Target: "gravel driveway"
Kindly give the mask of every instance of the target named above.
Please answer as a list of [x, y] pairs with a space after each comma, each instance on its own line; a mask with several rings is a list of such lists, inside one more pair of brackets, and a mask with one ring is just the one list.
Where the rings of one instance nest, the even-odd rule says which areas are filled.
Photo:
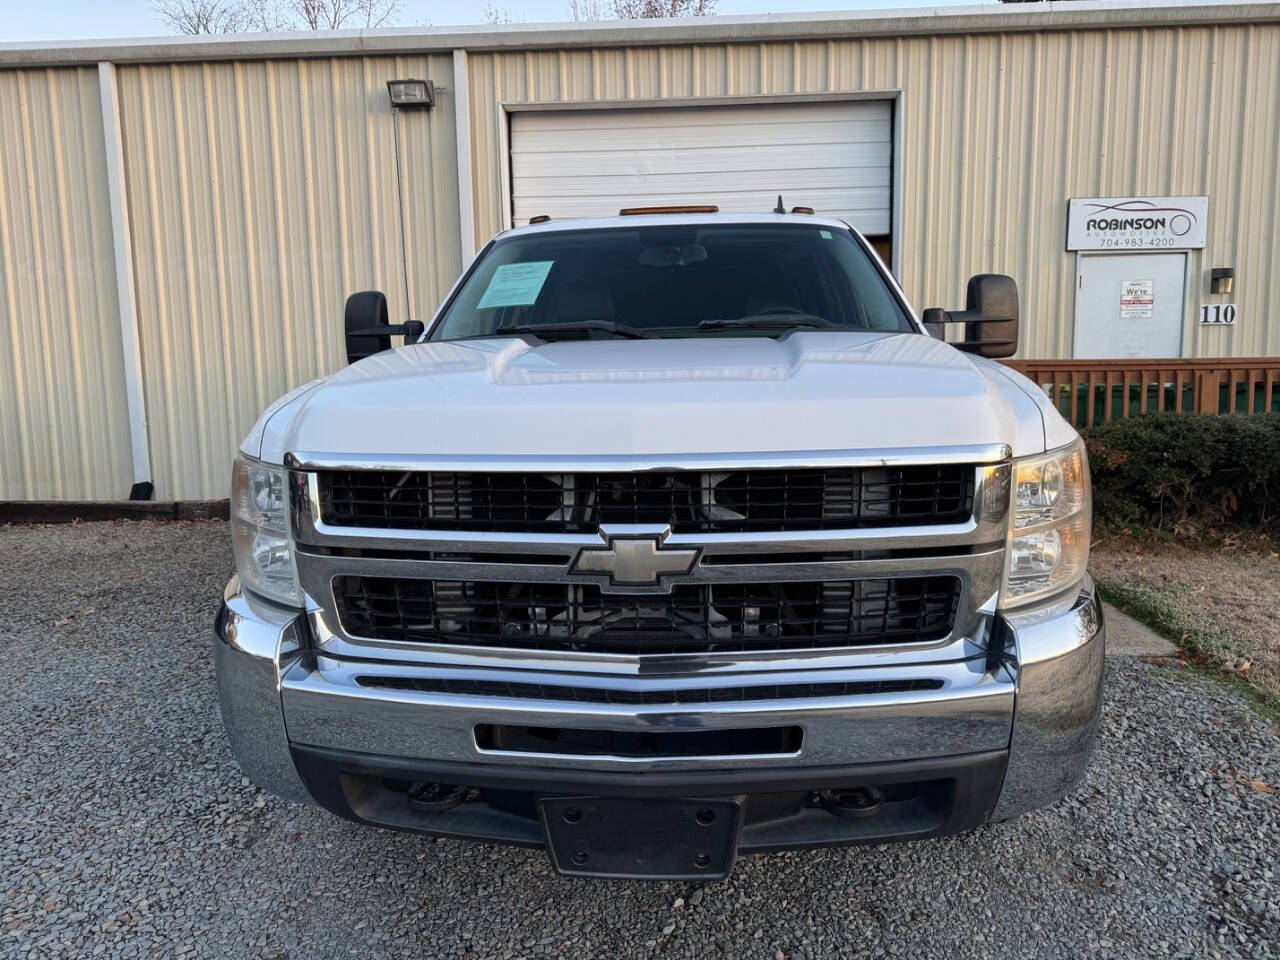
[[125, 523], [0, 529], [8, 590], [0, 597], [0, 821], [0, 956], [430, 957], [629, 956], [802, 958], [860, 956], [1280, 956], [1280, 797], [1262, 790], [1280, 783], [1280, 740], [1235, 693], [1198, 675], [1117, 656], [1109, 664], [1105, 724], [1091, 776], [1075, 795], [1051, 809], [964, 836], [882, 848], [857, 848], [743, 858], [728, 881], [707, 886], [571, 881], [554, 876], [544, 854], [378, 831], [264, 796], [239, 776], [220, 729], [210, 654], [212, 618], [230, 563], [226, 526], [219, 523]]

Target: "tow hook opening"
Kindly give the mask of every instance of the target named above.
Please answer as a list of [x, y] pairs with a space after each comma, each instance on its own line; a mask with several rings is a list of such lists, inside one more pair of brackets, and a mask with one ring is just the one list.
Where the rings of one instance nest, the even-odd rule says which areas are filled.
[[884, 794], [879, 788], [871, 786], [862, 786], [849, 788], [821, 790], [817, 792], [817, 800], [819, 805], [828, 812], [841, 817], [853, 819], [873, 816], [879, 812], [884, 802]]

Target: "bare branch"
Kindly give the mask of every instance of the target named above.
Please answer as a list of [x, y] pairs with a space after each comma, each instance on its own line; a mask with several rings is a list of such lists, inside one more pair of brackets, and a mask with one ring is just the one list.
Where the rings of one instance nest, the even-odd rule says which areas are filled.
[[711, 15], [714, 11], [716, 0], [612, 0], [614, 14], [619, 19], [673, 18], [705, 16]]
[[490, 24], [499, 24], [524, 22], [523, 18], [512, 14], [508, 8], [498, 8], [492, 0], [488, 0], [481, 14], [484, 22]]
[[569, 0], [569, 16], [571, 20], [594, 21], [616, 19], [624, 20], [710, 16], [714, 13], [717, 0]]
[[574, 21], [600, 21], [614, 19], [612, 13], [605, 8], [604, 0], [569, 0], [568, 17]]
[[269, 32], [294, 29], [327, 30], [388, 26], [396, 23], [403, 0], [152, 0], [152, 8], [157, 17], [175, 32], [185, 34], [207, 34], [252, 31]]
[[155, 15], [176, 33], [191, 35], [230, 33], [245, 30], [245, 20], [239, 0], [152, 0], [152, 9]]
[[332, 30], [386, 26], [394, 23], [400, 11], [401, 0], [286, 0], [287, 7], [293, 13], [293, 24], [303, 29], [316, 30]]
[[359, 0], [358, 5], [363, 16], [365, 27], [391, 26], [399, 15], [401, 4], [401, 0]]
[[240, 8], [244, 22], [242, 29], [257, 32], [272, 32], [295, 29], [296, 24], [281, 7], [281, 0], [241, 0]]

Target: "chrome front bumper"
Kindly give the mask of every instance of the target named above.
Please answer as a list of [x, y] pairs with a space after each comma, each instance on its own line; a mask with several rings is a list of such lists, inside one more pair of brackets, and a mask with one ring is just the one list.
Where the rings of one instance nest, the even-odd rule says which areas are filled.
[[1071, 605], [1051, 616], [1023, 615], [1005, 619], [1010, 632], [1006, 649], [1015, 656], [1018, 686], [1007, 773], [992, 819], [1001, 821], [1057, 801], [1071, 791], [1083, 778], [1092, 752], [1102, 712], [1105, 633], [1101, 603], [1091, 576], [1087, 576], [1079, 594]]
[[[309, 618], [245, 594], [233, 578], [218, 616], [215, 650], [220, 707], [232, 749], [245, 774], [266, 790], [300, 802], [311, 795], [292, 759], [291, 746], [317, 747], [385, 757], [551, 771], [573, 767], [604, 773], [722, 769], [739, 770], [824, 768], [1007, 751], [1007, 771], [999, 797], [991, 797], [991, 819], [1005, 819], [1054, 801], [1069, 791], [1084, 774], [1099, 721], [1104, 640], [1101, 609], [1090, 579], [1073, 602], [1050, 614], [997, 618], [994, 626], [1007, 654], [1004, 659], [982, 657], [902, 666], [890, 664], [822, 671], [822, 680], [903, 678], [916, 675], [942, 679], [941, 689], [837, 698], [742, 702], [708, 705], [625, 706], [420, 693], [359, 686], [355, 678], [362, 673], [422, 675], [423, 665], [360, 664], [308, 650]], [[473, 732], [477, 722], [648, 731], [796, 725], [804, 729], [803, 747], [795, 754], [704, 759], [558, 756], [481, 750]], [[636, 688], [654, 680], [637, 676], [626, 681]]]

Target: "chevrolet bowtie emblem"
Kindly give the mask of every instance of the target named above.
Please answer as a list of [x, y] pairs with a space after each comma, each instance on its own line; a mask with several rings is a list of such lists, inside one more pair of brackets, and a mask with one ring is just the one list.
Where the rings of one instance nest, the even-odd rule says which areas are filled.
[[671, 532], [668, 526], [655, 531], [652, 527], [631, 530], [613, 527], [601, 527], [600, 534], [606, 545], [599, 548], [590, 547], [580, 550], [571, 568], [572, 573], [607, 574], [611, 584], [619, 586], [657, 585], [663, 576], [687, 574], [694, 566], [699, 550], [663, 548], [663, 543]]

